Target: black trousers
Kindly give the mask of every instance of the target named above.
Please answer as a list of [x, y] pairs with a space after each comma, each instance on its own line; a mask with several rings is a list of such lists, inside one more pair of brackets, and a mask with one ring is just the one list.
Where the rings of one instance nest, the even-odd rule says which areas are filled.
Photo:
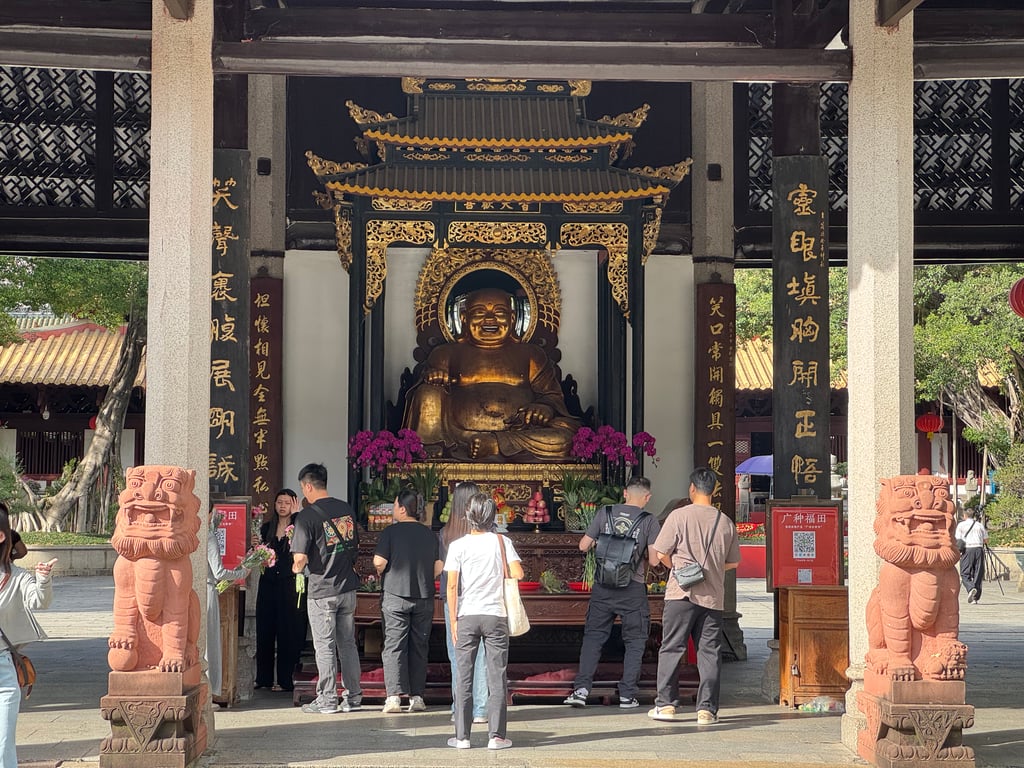
[[982, 592], [982, 586], [984, 578], [984, 547], [968, 547], [961, 553], [960, 562], [960, 571], [961, 581], [966, 591], [977, 590], [976, 598], [980, 599]]
[[294, 578], [287, 575], [277, 576], [268, 572], [260, 577], [256, 609], [256, 668], [255, 685], [269, 687], [275, 682], [275, 658], [276, 660], [276, 683], [285, 690], [293, 689], [293, 674], [306, 641], [307, 627], [306, 595], [299, 601], [295, 588]]
[[636, 698], [641, 671], [642, 660], [650, 630], [650, 609], [645, 584], [633, 582], [625, 588], [617, 589], [594, 585], [588, 607], [577, 675], [574, 684], [574, 689], [591, 689], [596, 668], [600, 660], [603, 647], [608, 639], [616, 616], [621, 619], [621, 631], [624, 647], [623, 668], [618, 688], [620, 699], [626, 700]]

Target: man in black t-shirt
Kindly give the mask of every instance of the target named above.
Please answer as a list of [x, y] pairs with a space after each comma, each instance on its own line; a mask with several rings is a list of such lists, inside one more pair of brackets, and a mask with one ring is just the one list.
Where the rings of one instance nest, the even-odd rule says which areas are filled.
[[[616, 588], [595, 583], [592, 588], [585, 624], [578, 671], [574, 683], [574, 691], [563, 702], [577, 708], [585, 707], [602, 650], [617, 615], [621, 620], [621, 633], [624, 646], [623, 671], [618, 685], [620, 706], [625, 709], [639, 707], [637, 696], [643, 654], [649, 634], [650, 610], [645, 581], [647, 563], [655, 566], [658, 562], [650, 546], [657, 538], [659, 527], [655, 518], [648, 513], [640, 522], [633, 534], [641, 553], [646, 552], [639, 560], [630, 582], [626, 587]], [[651, 495], [651, 482], [645, 477], [633, 477], [624, 488], [625, 503], [603, 508], [595, 516], [579, 544], [580, 551], [586, 552], [594, 546], [603, 530], [625, 535], [642, 515]]]
[[[354, 711], [361, 708], [360, 661], [355, 639], [354, 614], [356, 606], [356, 591], [360, 582], [354, 568], [358, 552], [359, 536], [354, 514], [348, 503], [327, 495], [327, 469], [321, 464], [307, 464], [299, 473], [300, 488], [309, 504], [297, 514], [292, 542], [293, 572], [300, 573], [309, 565], [307, 589], [309, 619], [319, 677], [316, 700], [302, 707], [303, 712], [322, 714]], [[337, 687], [337, 657], [340, 651], [342, 680], [346, 693], [339, 705]]]
[[434, 608], [434, 583], [444, 565], [439, 558], [437, 537], [420, 522], [424, 500], [414, 491], [406, 489], [400, 492], [394, 504], [393, 524], [382, 531], [375, 549], [373, 563], [382, 581], [381, 605], [384, 629], [384, 646], [382, 655], [386, 693], [383, 713], [401, 712], [401, 693], [409, 696], [408, 712], [426, 710], [422, 696], [426, 682], [428, 648]]

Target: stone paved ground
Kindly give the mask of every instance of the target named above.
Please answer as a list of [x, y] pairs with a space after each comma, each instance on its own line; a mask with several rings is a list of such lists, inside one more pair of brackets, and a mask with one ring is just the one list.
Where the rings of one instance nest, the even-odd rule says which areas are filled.
[[[547, 768], [584, 768], [656, 761], [666, 768], [715, 765], [848, 765], [862, 763], [839, 743], [839, 716], [800, 713], [761, 702], [760, 679], [772, 623], [770, 597], [759, 580], [740, 580], [738, 604], [750, 660], [725, 666], [720, 724], [698, 730], [691, 714], [680, 723], [655, 723], [645, 716], [647, 705], [631, 712], [597, 705], [578, 711], [560, 705], [520, 704], [509, 709], [509, 733], [514, 749], [492, 754], [485, 751], [483, 734], [473, 736], [474, 750], [460, 753], [442, 746], [452, 732], [446, 708], [439, 707], [425, 713], [384, 716], [374, 709], [346, 715], [309, 716], [292, 707], [286, 695], [259, 691], [250, 706], [217, 712], [218, 742], [203, 761], [208, 768], [241, 768], [263, 766], [408, 766], [412, 767], [496, 765]], [[109, 731], [98, 711], [98, 700], [106, 691], [106, 637], [111, 627], [112, 582], [104, 576], [59, 579], [53, 607], [37, 616], [52, 639], [29, 648], [40, 674], [36, 691], [23, 707], [17, 733], [21, 766], [96, 766], [99, 742]], [[965, 740], [976, 749], [979, 766], [1024, 766], [1024, 668], [1021, 633], [1024, 622], [1024, 594], [987, 583], [984, 602], [975, 606], [962, 602], [961, 638], [971, 647], [967, 699], [977, 707], [976, 724]]]

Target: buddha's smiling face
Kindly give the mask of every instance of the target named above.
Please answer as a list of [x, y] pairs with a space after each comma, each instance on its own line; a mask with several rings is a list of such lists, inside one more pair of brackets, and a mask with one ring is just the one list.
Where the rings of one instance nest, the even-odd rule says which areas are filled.
[[497, 347], [503, 345], [508, 339], [514, 320], [514, 316], [510, 296], [502, 291], [490, 290], [475, 291], [467, 297], [463, 321], [463, 325], [468, 331], [470, 339], [474, 345], [482, 347]]

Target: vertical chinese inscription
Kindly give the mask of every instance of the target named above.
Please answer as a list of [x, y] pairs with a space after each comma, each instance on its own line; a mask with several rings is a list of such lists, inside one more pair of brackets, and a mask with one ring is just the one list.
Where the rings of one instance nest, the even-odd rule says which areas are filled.
[[695, 311], [696, 344], [695, 353], [695, 464], [709, 466], [719, 479], [713, 494], [713, 502], [729, 517], [735, 519], [734, 472], [735, 468], [735, 337], [736, 298], [734, 285], [718, 282], [697, 284]]
[[210, 336], [211, 351], [208, 471], [211, 491], [233, 496], [248, 495], [249, 381], [249, 173], [248, 152], [218, 149], [214, 154], [214, 177], [212, 183], [211, 277], [210, 282], [211, 317]]
[[776, 499], [802, 495], [828, 498], [830, 494], [830, 386], [828, 265], [827, 232], [828, 223], [827, 160], [816, 155], [773, 158], [775, 206], [773, 213], [773, 262], [774, 360], [773, 383], [774, 490]]
[[282, 313], [283, 293], [282, 279], [258, 276], [251, 279], [250, 294], [251, 319], [249, 367], [249, 408], [252, 415], [249, 435], [250, 485], [247, 495], [252, 496], [254, 504], [273, 505], [273, 495], [282, 485], [283, 471], [282, 388]]

